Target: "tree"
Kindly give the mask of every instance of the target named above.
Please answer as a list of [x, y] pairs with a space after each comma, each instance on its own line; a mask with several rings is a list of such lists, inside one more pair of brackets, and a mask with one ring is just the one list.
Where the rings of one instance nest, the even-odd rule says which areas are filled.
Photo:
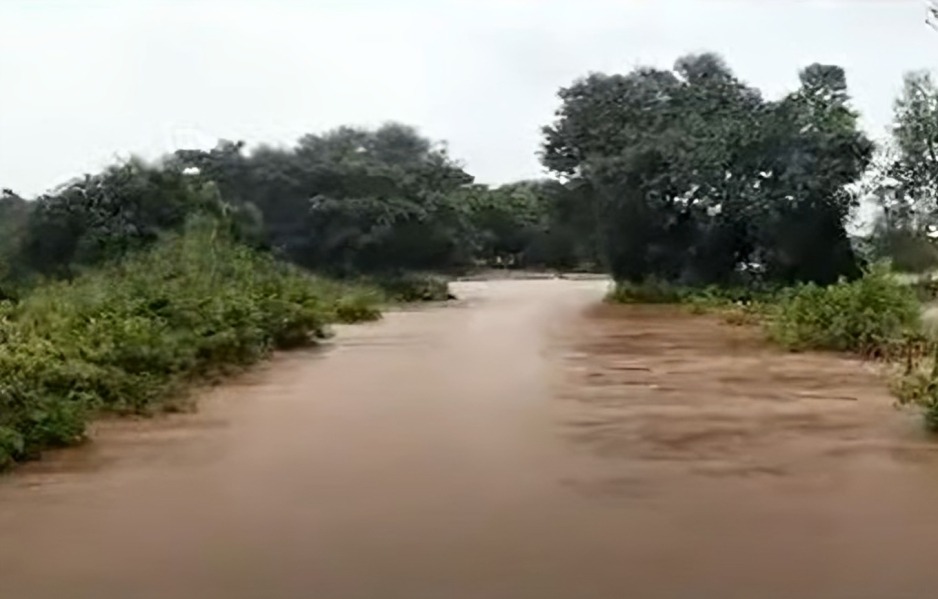
[[[0, 194], [0, 281], [21, 274], [21, 268], [16, 259], [17, 252], [22, 243], [26, 224], [29, 218], [31, 210], [31, 204], [10, 189], [1, 189]], [[4, 290], [0, 290], [0, 299], [4, 299], [8, 295]]]
[[457, 200], [467, 208], [476, 243], [475, 256], [490, 264], [502, 263], [520, 266], [524, 263], [524, 255], [535, 239], [546, 227], [547, 214], [541, 199], [533, 190], [522, 185], [507, 185], [493, 189], [480, 185], [465, 190], [463, 197]]
[[[679, 58], [673, 70], [638, 69], [626, 75], [591, 75], [560, 91], [562, 103], [554, 123], [546, 128], [542, 162], [561, 177], [585, 180], [597, 198], [602, 252], [616, 278], [637, 281], [651, 276], [692, 284], [730, 282], [755, 262], [774, 280], [831, 282], [839, 276], [856, 274], [856, 266], [843, 228], [853, 206], [842, 187], [856, 178], [868, 162], [872, 144], [856, 129], [856, 116], [849, 106], [845, 79], [840, 68], [815, 64], [801, 72], [802, 88], [778, 102], [765, 102], [758, 91], [739, 81], [717, 55], [705, 54]], [[797, 226], [814, 231], [810, 238], [796, 231]]]
[[833, 282], [840, 276], [857, 277], [860, 272], [846, 232], [846, 224], [858, 203], [846, 186], [858, 180], [871, 160], [874, 144], [858, 129], [856, 112], [850, 107], [845, 75], [841, 67], [815, 64], [801, 71], [801, 88], [773, 105], [768, 133], [772, 184], [765, 186], [770, 201], [761, 205], [768, 209], [761, 212], [758, 240], [764, 262], [771, 278], [787, 283], [798, 281]]
[[18, 259], [37, 272], [49, 275], [71, 275], [74, 266], [93, 264], [119, 257], [155, 241], [161, 232], [180, 228], [191, 214], [201, 211], [220, 212], [218, 197], [208, 189], [194, 184], [182, 173], [147, 164], [136, 158], [125, 163], [113, 166], [96, 175], [88, 175], [63, 187], [57, 191], [38, 198], [25, 223]]
[[895, 102], [892, 135], [895, 151], [895, 157], [887, 173], [897, 181], [898, 201], [902, 202], [910, 220], [910, 225], [919, 230], [938, 223], [938, 205], [935, 200], [938, 195], [938, 90], [927, 72], [913, 72], [905, 75], [902, 92]]
[[938, 92], [929, 73], [920, 71], [905, 74], [902, 91], [895, 102], [891, 139], [882, 147], [864, 181], [863, 192], [874, 200], [878, 212], [871, 240], [874, 252], [878, 256], [891, 258], [897, 268], [916, 272], [932, 268], [938, 263], [938, 251], [930, 237], [938, 228], [938, 114]]
[[444, 268], [468, 262], [465, 210], [449, 201], [452, 193], [473, 180], [460, 166], [449, 158], [444, 148], [421, 136], [412, 127], [391, 123], [374, 130], [342, 127], [320, 135], [306, 134], [291, 148], [262, 147], [248, 155], [241, 143], [224, 142], [210, 152], [177, 152], [174, 163], [177, 169], [197, 168], [201, 176], [216, 182], [223, 198], [233, 204], [254, 206], [262, 216], [267, 244], [292, 261], [308, 267], [343, 274], [399, 268]]

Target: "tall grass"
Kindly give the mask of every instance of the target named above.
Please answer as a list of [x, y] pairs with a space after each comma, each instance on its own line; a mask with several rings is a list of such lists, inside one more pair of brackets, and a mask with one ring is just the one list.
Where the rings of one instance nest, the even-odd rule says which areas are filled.
[[208, 375], [251, 364], [267, 356], [272, 350], [307, 345], [326, 335], [329, 322], [372, 319], [381, 316], [376, 307], [384, 295], [375, 289], [318, 279], [230, 241], [209, 222], [193, 223], [183, 234], [167, 238], [148, 251], [81, 276], [73, 281], [40, 285], [18, 304], [0, 303], [0, 468], [37, 455], [43, 448], [71, 444], [83, 438], [88, 420], [98, 411], [147, 412], [164, 407], [190, 383]]

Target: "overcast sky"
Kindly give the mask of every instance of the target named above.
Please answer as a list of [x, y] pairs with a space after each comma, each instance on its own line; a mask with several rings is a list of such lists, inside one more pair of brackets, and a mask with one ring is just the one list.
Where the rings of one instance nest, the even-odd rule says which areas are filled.
[[938, 33], [926, 27], [923, 1], [699, 0], [322, 0], [189, 0], [0, 0], [0, 185], [31, 196], [84, 172], [92, 171], [131, 152], [152, 158], [181, 147], [210, 147], [218, 137], [256, 142], [290, 143], [305, 132], [318, 132], [343, 124], [376, 125], [391, 119], [415, 125], [427, 136], [448, 141], [451, 153], [483, 182], [494, 183], [542, 175], [536, 156], [540, 127], [549, 122], [557, 105], [556, 89], [591, 71], [624, 72], [638, 65], [670, 66], [681, 53], [710, 50], [721, 53], [738, 75], [773, 97], [796, 86], [798, 68], [815, 61], [844, 65], [855, 102], [871, 135], [882, 136], [904, 71], [938, 65]]

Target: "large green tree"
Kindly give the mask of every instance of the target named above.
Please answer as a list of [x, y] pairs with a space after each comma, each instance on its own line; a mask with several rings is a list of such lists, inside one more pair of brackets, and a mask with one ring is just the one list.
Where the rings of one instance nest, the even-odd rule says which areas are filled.
[[938, 250], [930, 238], [938, 228], [938, 108], [938, 92], [928, 71], [908, 72], [904, 77], [903, 87], [894, 104], [893, 124], [890, 138], [882, 145], [861, 186], [861, 193], [873, 200], [875, 207], [875, 221], [870, 241], [876, 256], [890, 258], [898, 269], [912, 271], [922, 271], [938, 266]]
[[465, 211], [451, 201], [453, 192], [472, 182], [472, 178], [449, 156], [444, 148], [419, 135], [412, 127], [393, 123], [373, 130], [344, 127], [319, 135], [303, 135], [292, 149], [263, 147], [248, 154], [241, 143], [223, 142], [213, 150], [176, 152], [174, 165], [178, 168], [197, 167], [201, 176], [216, 182], [224, 199], [235, 204], [254, 206], [262, 217], [268, 244], [293, 261], [309, 267], [343, 273], [415, 268], [437, 269], [468, 262], [468, 232]]
[[93, 264], [119, 257], [155, 241], [161, 232], [179, 229], [191, 214], [201, 211], [219, 212], [221, 208], [217, 195], [207, 188], [190, 179], [183, 173], [134, 159], [111, 167], [96, 175], [87, 175], [36, 199], [25, 223], [17, 259], [32, 270], [48, 275], [70, 275], [75, 266]]
[[757, 266], [767, 277], [781, 281], [812, 280], [826, 283], [857, 271], [843, 227], [853, 205], [843, 187], [859, 176], [868, 161], [873, 146], [856, 128], [856, 114], [850, 110], [842, 68], [814, 64], [801, 73], [801, 88], [777, 102], [764, 101], [759, 92], [737, 79], [717, 55], [704, 54], [682, 57], [671, 70], [639, 69], [625, 75], [593, 74], [560, 91], [561, 105], [554, 123], [544, 129], [543, 164], [562, 177], [585, 180], [595, 194], [603, 254], [616, 278], [638, 281], [651, 276], [688, 283], [724, 283], [742, 276], [743, 271]]

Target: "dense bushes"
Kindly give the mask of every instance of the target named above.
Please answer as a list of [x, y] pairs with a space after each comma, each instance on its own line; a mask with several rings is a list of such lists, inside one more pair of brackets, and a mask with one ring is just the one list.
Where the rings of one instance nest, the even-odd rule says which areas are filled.
[[780, 291], [776, 288], [762, 286], [744, 287], [711, 285], [702, 287], [682, 286], [672, 284], [656, 278], [649, 278], [639, 284], [625, 281], [615, 283], [608, 292], [605, 300], [616, 303], [662, 304], [686, 304], [698, 312], [704, 309], [723, 308], [732, 305], [748, 305], [769, 303], [775, 301]]
[[570, 216], [582, 205], [577, 194], [558, 182], [530, 181], [494, 188], [472, 183], [473, 177], [440, 146], [405, 125], [387, 124], [373, 130], [343, 127], [318, 135], [306, 135], [290, 148], [246, 150], [243, 143], [222, 142], [212, 151], [179, 151], [166, 162], [170, 170], [198, 170], [197, 180], [215, 183], [223, 200], [235, 206], [255, 207], [265, 243], [286, 259], [312, 269], [344, 277], [379, 274], [397, 270], [451, 272], [506, 259], [524, 262], [579, 263], [584, 240], [590, 237], [591, 220]]
[[0, 230], [6, 233], [0, 241], [0, 284], [7, 270], [17, 284], [36, 275], [69, 278], [80, 270], [149, 246], [164, 232], [178, 231], [193, 214], [209, 213], [226, 220], [239, 241], [316, 272], [348, 279], [402, 271], [461, 272], [481, 264], [568, 268], [597, 263], [589, 190], [548, 180], [519, 182], [495, 188], [472, 183], [473, 178], [438, 145], [404, 125], [390, 124], [371, 130], [342, 127], [321, 135], [306, 135], [289, 149], [262, 147], [248, 153], [243, 143], [221, 142], [211, 151], [183, 150], [150, 163], [135, 158], [73, 180], [29, 202], [7, 190], [0, 192]]
[[926, 427], [933, 431], [938, 431], [938, 358], [933, 352], [932, 354], [914, 364], [910, 361], [904, 373], [895, 376], [892, 382], [892, 390], [899, 400], [900, 405], [912, 405], [922, 410]]
[[874, 353], [920, 331], [920, 305], [914, 288], [900, 282], [885, 265], [874, 265], [860, 278], [853, 281], [842, 280], [829, 286], [821, 286], [810, 283], [788, 288], [755, 290], [743, 288], [728, 288], [712, 286], [700, 288], [680, 287], [652, 279], [639, 284], [625, 282], [616, 284], [606, 298], [610, 301], [624, 303], [677, 303], [689, 305], [696, 310], [746, 306], [760, 313], [770, 339], [792, 349], [824, 349]]
[[225, 208], [214, 186], [196, 181], [181, 172], [147, 164], [136, 158], [125, 163], [114, 165], [95, 175], [77, 179], [29, 203], [29, 211], [21, 225], [20, 240], [11, 257], [20, 275], [30, 272], [40, 273], [45, 276], [72, 277], [79, 268], [102, 263], [151, 245], [163, 232], [180, 230], [191, 215], [198, 213], [219, 213]]
[[371, 277], [364, 280], [376, 287], [381, 289], [389, 300], [395, 302], [406, 302], [443, 301], [454, 298], [449, 291], [448, 281], [444, 278], [431, 274], [409, 273], [398, 273]]
[[175, 399], [187, 383], [210, 374], [255, 362], [274, 349], [304, 345], [325, 334], [328, 323], [337, 320], [371, 319], [379, 316], [374, 306], [383, 297], [379, 291], [320, 280], [232, 242], [212, 221], [192, 222], [184, 233], [167, 238], [148, 251], [66, 282], [56, 282], [38, 287], [19, 304], [0, 303], [0, 466], [32, 456], [45, 447], [69, 444], [83, 437], [87, 420], [95, 411], [145, 412], [162, 407], [168, 399]]
[[826, 287], [809, 284], [795, 288], [783, 296], [775, 307], [768, 329], [772, 339], [792, 349], [824, 349], [854, 351], [867, 354], [874, 353], [899, 341], [908, 334], [918, 331], [920, 326], [920, 305], [912, 288], [897, 281], [889, 270], [882, 266], [875, 266], [862, 277], [852, 282], [841, 281]]
[[692, 291], [678, 287], [663, 281], [653, 278], [649, 278], [640, 283], [625, 281], [615, 283], [607, 295], [607, 300], [612, 302], [621, 303], [662, 304], [681, 303], [687, 299]]

